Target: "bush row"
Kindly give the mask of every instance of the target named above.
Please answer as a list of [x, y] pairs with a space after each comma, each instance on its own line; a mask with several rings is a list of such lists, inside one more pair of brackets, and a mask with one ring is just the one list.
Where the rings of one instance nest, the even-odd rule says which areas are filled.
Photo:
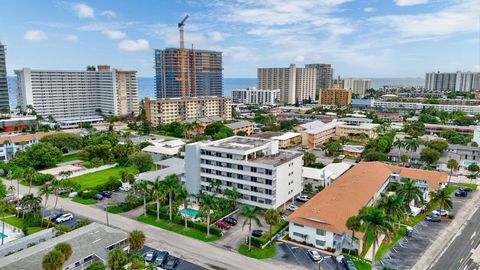
[[88, 199], [93, 197], [96, 194], [103, 191], [110, 191], [117, 190], [120, 186], [121, 188], [122, 184], [120, 180], [114, 179], [110, 179], [109, 181], [104, 184], [98, 185], [87, 190], [83, 190], [79, 192], [78, 196], [84, 199]]

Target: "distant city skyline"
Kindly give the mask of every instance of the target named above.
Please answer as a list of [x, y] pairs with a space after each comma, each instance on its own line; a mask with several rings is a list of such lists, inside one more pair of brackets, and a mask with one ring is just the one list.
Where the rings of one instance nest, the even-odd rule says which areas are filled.
[[151, 77], [155, 74], [153, 60], [154, 48], [178, 47], [177, 23], [186, 13], [191, 15], [185, 27], [185, 46], [224, 52], [224, 77], [229, 78], [255, 78], [257, 68], [287, 66], [291, 64], [329, 63], [334, 69], [334, 76], [362, 78], [397, 77], [423, 77], [429, 72], [480, 71], [479, 32], [479, 16], [480, 2], [476, 0], [413, 0], [357, 1], [341, 0], [319, 1], [310, 0], [282, 1], [267, 0], [263, 1], [240, 0], [222, 1], [141, 1], [83, 1], [21, 1], [5, 0], [0, 11], [0, 24], [6, 26], [0, 32], [0, 41], [7, 46], [7, 63], [8, 75], [13, 76], [13, 70], [25, 67], [48, 69], [77, 70], [89, 65], [106, 64], [127, 70], [138, 70], [138, 77]]

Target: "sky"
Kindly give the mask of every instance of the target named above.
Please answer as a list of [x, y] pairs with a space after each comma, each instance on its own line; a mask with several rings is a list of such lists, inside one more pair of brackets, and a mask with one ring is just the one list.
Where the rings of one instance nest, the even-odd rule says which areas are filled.
[[302, 66], [309, 63], [331, 63], [334, 68], [334, 76], [374, 78], [385, 77], [424, 77], [426, 72], [436, 71], [453, 72], [458, 70], [480, 71], [480, 0], [231, 0], [227, 1], [211, 0], [113, 0], [91, 1], [29, 0], [0, 0], [0, 41], [7, 46], [7, 67], [9, 75], [13, 75], [13, 69], [25, 68], [82, 70], [88, 65], [108, 64], [113, 67], [128, 70], [137, 70], [140, 77], [150, 77], [154, 75], [153, 50], [168, 47], [178, 47], [179, 39], [177, 24], [187, 13], [190, 17], [185, 26], [185, 46], [191, 48], [223, 51], [224, 76], [232, 78], [255, 78], [257, 67], [286, 67], [292, 63]]

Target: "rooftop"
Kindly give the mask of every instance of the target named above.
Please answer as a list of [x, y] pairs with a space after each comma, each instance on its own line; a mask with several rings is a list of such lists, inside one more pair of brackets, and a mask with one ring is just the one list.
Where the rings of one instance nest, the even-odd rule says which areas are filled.
[[185, 160], [178, 158], [170, 158], [154, 163], [158, 165], [162, 169], [140, 173], [136, 178], [137, 180], [141, 180], [153, 182], [157, 180], [157, 179], [162, 180], [168, 176], [173, 174], [177, 175], [181, 175], [185, 174]]
[[302, 153], [293, 151], [280, 150], [277, 154], [266, 156], [252, 160], [255, 162], [274, 166], [275, 167], [292, 160], [303, 155]]
[[307, 167], [303, 167], [303, 171], [302, 176], [305, 177], [313, 179], [322, 179], [323, 174], [324, 176], [329, 177], [333, 180], [337, 178], [349, 169], [352, 165], [344, 162], [339, 162], [341, 163], [333, 163], [329, 164], [323, 168], [321, 169]]
[[234, 136], [222, 140], [214, 141], [210, 143], [206, 144], [209, 146], [222, 148], [236, 150], [244, 151], [259, 147], [267, 144], [272, 141], [265, 139], [253, 137]]
[[227, 127], [231, 129], [235, 129], [251, 126], [253, 125], [253, 123], [248, 121], [238, 121], [240, 122], [235, 122], [228, 124], [224, 125]]
[[289, 132], [283, 134], [282, 135], [271, 137], [271, 139], [278, 140], [286, 140], [291, 139], [298, 136], [301, 136], [301, 133]]
[[31, 134], [27, 134], [0, 136], [0, 144], [2, 144], [6, 141], [8, 141], [11, 143], [27, 142], [35, 139], [38, 140], [48, 135], [55, 134], [55, 132], [48, 133], [44, 132], [36, 132], [38, 133]]

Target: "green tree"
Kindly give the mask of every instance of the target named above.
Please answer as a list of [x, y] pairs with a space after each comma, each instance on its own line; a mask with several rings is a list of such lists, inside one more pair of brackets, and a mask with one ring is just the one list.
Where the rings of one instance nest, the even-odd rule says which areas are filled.
[[136, 182], [133, 186], [134, 191], [142, 195], [144, 203], [144, 216], [147, 216], [147, 195], [148, 197], [150, 193], [150, 189], [148, 187], [148, 182], [146, 181], [138, 181], [140, 182]]
[[163, 182], [158, 179], [158, 176], [157, 178], [153, 184], [151, 191], [152, 191], [152, 195], [155, 199], [156, 203], [156, 210], [157, 220], [161, 219], [160, 218], [159, 216], [160, 212], [160, 203], [166, 198], [167, 194], [164, 189], [164, 185]]
[[178, 176], [174, 174], [173, 174], [166, 177], [163, 182], [164, 187], [164, 191], [168, 194], [169, 208], [169, 220], [171, 223], [173, 216], [173, 205], [175, 192], [180, 188], [180, 182]]
[[385, 153], [378, 151], [367, 151], [364, 153], [362, 153], [366, 161], [385, 161], [389, 158], [388, 157]]
[[[28, 194], [21, 198], [20, 203], [19, 203], [22, 208], [30, 210], [33, 214], [34, 216], [40, 211], [41, 207], [42, 198], [40, 197], [38, 197], [31, 193]], [[23, 214], [25, 214], [25, 211], [23, 211]]]
[[30, 160], [31, 166], [37, 169], [52, 167], [62, 160], [62, 154], [60, 150], [52, 145], [53, 144], [40, 142], [30, 146], [30, 147], [26, 148], [25, 152], [19, 154], [24, 155]]
[[31, 192], [33, 181], [35, 178], [35, 173], [36, 173], [35, 169], [31, 167], [26, 167], [23, 174], [23, 179], [29, 183], [29, 192], [27, 193], [31, 193]]
[[413, 180], [405, 180], [402, 185], [401, 185], [397, 191], [397, 194], [404, 197], [407, 207], [410, 203], [410, 202], [414, 201], [415, 205], [420, 206], [424, 204], [423, 193], [416, 185], [415, 181]]
[[201, 193], [197, 195], [198, 201], [199, 199], [200, 209], [199, 207], [200, 212], [207, 216], [207, 236], [210, 236], [210, 217], [213, 209], [215, 208], [216, 204], [216, 198], [212, 195], [210, 195], [206, 193]]
[[142, 152], [138, 152], [129, 156], [129, 158], [134, 167], [136, 167], [139, 171], [140, 172], [145, 172], [149, 170], [150, 170], [153, 165], [153, 160], [151, 156], [147, 153]]
[[344, 136], [341, 136], [339, 139], [342, 144], [343, 145], [344, 145], [349, 141], [348, 137]]
[[95, 262], [90, 265], [85, 269], [87, 270], [106, 270], [105, 265], [100, 261], [96, 261], [98, 262]]
[[129, 233], [128, 240], [130, 246], [130, 250], [131, 250], [134, 252], [136, 252], [142, 249], [144, 246], [146, 238], [142, 230], [134, 230]]
[[304, 166], [308, 167], [315, 163], [316, 159], [316, 156], [313, 154], [309, 152], [305, 151], [303, 151], [303, 160]]
[[69, 243], [65, 242], [62, 242], [58, 244], [53, 248], [58, 251], [60, 251], [64, 256], [66, 262], [69, 259], [73, 252], [72, 247]]
[[[191, 195], [192, 194], [189, 194], [185, 186], [182, 186], [181, 188], [176, 191], [176, 195], [175, 196], [183, 205], [184, 209], [188, 209], [188, 200]], [[188, 215], [184, 214], [184, 226], [186, 230], [188, 227]]]
[[467, 170], [471, 173], [470, 177], [471, 179], [475, 179], [476, 178], [479, 171], [480, 171], [480, 167], [479, 166], [477, 163], [474, 163], [470, 164], [467, 168]]
[[372, 261], [372, 265], [375, 265], [375, 260], [376, 248], [379, 241], [379, 236], [384, 235], [386, 240], [390, 242], [390, 233], [393, 232], [393, 228], [391, 220], [389, 216], [381, 209], [373, 207], [368, 207], [359, 213], [359, 219], [363, 222], [364, 232], [364, 240], [366, 244], [366, 240], [369, 235], [373, 235], [373, 241], [372, 246], [373, 252]]
[[45, 143], [49, 143], [64, 152], [68, 152], [74, 150], [80, 149], [82, 146], [82, 140], [80, 136], [76, 134], [66, 133], [56, 133], [54, 134], [48, 135], [42, 138], [40, 141]]
[[274, 209], [269, 209], [265, 211], [264, 215], [265, 221], [269, 226], [269, 230], [270, 236], [272, 233], [272, 227], [280, 223], [280, 214], [278, 210]]
[[401, 149], [405, 147], [406, 144], [405, 143], [403, 140], [397, 138], [392, 144], [392, 146], [397, 147], [399, 151], [399, 155], [401, 155]]
[[454, 171], [457, 171], [459, 168], [459, 164], [457, 160], [453, 159], [449, 159], [447, 162], [447, 168], [451, 170], [450, 171], [448, 182], [448, 186], [450, 183], [451, 177]]
[[244, 217], [245, 219], [242, 228], [243, 229], [247, 223], [249, 226], [249, 244], [248, 242], [250, 252], [251, 248], [252, 221], [255, 221], [258, 226], [261, 226], [261, 223], [258, 217], [260, 210], [259, 208], [255, 207], [250, 207], [246, 205], [243, 205], [240, 210], [240, 211], [239, 215]]
[[[356, 216], [352, 216], [347, 219], [346, 224], [347, 229], [351, 230], [352, 232], [352, 236], [351, 247], [353, 247], [353, 243], [355, 238], [355, 231], [359, 231], [361, 227], [361, 223], [358, 217]], [[351, 254], [351, 250], [349, 250], [349, 255]]]
[[400, 156], [400, 160], [405, 167], [406, 162], [407, 163], [409, 159], [409, 157], [407, 155], [404, 154]]
[[441, 189], [438, 189], [440, 190], [430, 192], [431, 202], [434, 203], [438, 203], [439, 207], [439, 210], [443, 209], [448, 210], [452, 209], [453, 205], [453, 203], [450, 195], [445, 188]]
[[48, 253], [44, 256], [42, 262], [42, 266], [44, 270], [62, 270], [65, 259], [64, 255], [59, 251], [54, 249]]
[[238, 192], [238, 191], [235, 187], [232, 189], [226, 188], [223, 193], [231, 203], [232, 208], [236, 209], [237, 207], [237, 202], [241, 197], [242, 199], [242, 194]]
[[204, 134], [206, 135], [213, 136], [217, 133], [223, 128], [226, 126], [221, 122], [216, 122], [211, 124], [210, 124], [205, 127]]
[[409, 136], [416, 138], [423, 136], [425, 133], [426, 132], [424, 124], [420, 122], [416, 122], [409, 124], [405, 125], [405, 130]]
[[436, 150], [429, 147], [425, 147], [421, 152], [420, 155], [420, 159], [430, 165], [438, 161], [440, 157], [440, 152], [439, 152]]
[[441, 139], [437, 139], [435, 140], [431, 140], [425, 143], [426, 146], [436, 150], [441, 153], [447, 149], [449, 145], [447, 141]]
[[242, 130], [240, 131], [239, 131], [235, 134], [238, 136], [248, 136], [248, 133]]
[[111, 270], [124, 270], [124, 267], [129, 261], [128, 255], [125, 252], [118, 248], [115, 249], [109, 253], [108, 258], [108, 268]]
[[400, 222], [401, 218], [403, 218], [409, 210], [406, 205], [405, 202], [404, 197], [400, 195], [394, 195], [392, 196], [382, 196], [378, 201], [376, 206], [379, 208], [383, 209], [385, 211], [386, 215], [393, 219], [398, 221], [400, 227]]
[[304, 192], [308, 193], [312, 193], [313, 189], [313, 187], [312, 183], [306, 183], [304, 186]]
[[342, 147], [340, 143], [336, 141], [329, 141], [325, 146], [325, 151], [326, 155], [331, 156], [332, 156], [336, 153], [342, 149]]

